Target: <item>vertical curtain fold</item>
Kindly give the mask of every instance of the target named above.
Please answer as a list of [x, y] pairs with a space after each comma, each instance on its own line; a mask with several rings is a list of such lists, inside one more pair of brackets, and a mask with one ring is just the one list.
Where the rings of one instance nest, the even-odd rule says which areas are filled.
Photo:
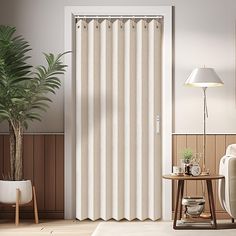
[[101, 218], [107, 220], [112, 217], [112, 203], [111, 199], [112, 191], [112, 180], [110, 177], [112, 174], [112, 150], [111, 146], [112, 146], [111, 138], [112, 134], [111, 130], [112, 126], [112, 115], [111, 117], [112, 101], [111, 97], [112, 95], [112, 85], [111, 81], [112, 71], [112, 51], [111, 53], [112, 45], [112, 35], [111, 26], [108, 20], [104, 20], [101, 24], [101, 52], [100, 56], [101, 70], [101, 111], [100, 115], [101, 123], [101, 132], [100, 136], [101, 144], [100, 148], [101, 162]]
[[154, 19], [150, 21], [143, 19], [136, 21], [132, 19], [125, 20], [117, 19], [113, 21], [106, 19], [99, 21], [95, 19], [87, 21], [80, 19], [76, 25], [76, 134], [76, 157], [77, 179], [76, 189], [77, 197], [76, 215], [79, 220], [88, 218], [95, 220], [100, 218], [107, 220], [112, 218], [119, 220], [124, 218], [131, 220], [136, 218], [143, 220], [148, 218], [155, 220], [161, 217], [161, 174], [160, 170], [161, 162], [161, 136], [155, 132], [155, 117], [161, 113], [161, 23]]
[[77, 217], [82, 220], [88, 218], [88, 175], [87, 173], [88, 169], [88, 147], [87, 143], [88, 137], [88, 69], [87, 71], [88, 63], [88, 42], [87, 23], [81, 20], [77, 22], [76, 27], [76, 39], [77, 37], [76, 46], [76, 84], [76, 135], [76, 177], [77, 175], [76, 184], [76, 193], [77, 201], [76, 207]]
[[[149, 205], [152, 210], [153, 208], [153, 212], [150, 216], [153, 221], [161, 217], [161, 207], [162, 201], [161, 197], [162, 185], [160, 181], [162, 171], [161, 168], [162, 158], [161, 160], [162, 155], [161, 144], [161, 126], [159, 132], [160, 133], [156, 133], [156, 125], [153, 132], [155, 132], [154, 139], [154, 151], [153, 164], [151, 165], [153, 174], [152, 178], [153, 180], [153, 194], [150, 196], [153, 196], [153, 205]], [[161, 120], [161, 108], [162, 88], [161, 78], [162, 76], [162, 62], [161, 64], [162, 57], [162, 30], [161, 23], [157, 21], [153, 21], [154, 27], [154, 84], [154, 123], [156, 120], [158, 114]]]
[[148, 67], [149, 72], [148, 77], [148, 94], [148, 108], [149, 112], [148, 123], [149, 145], [148, 143], [149, 157], [148, 169], [149, 177], [148, 175], [149, 183], [148, 187], [149, 189], [149, 197], [148, 204], [149, 202], [148, 210], [150, 219], [155, 220], [159, 218], [161, 213], [157, 210], [161, 208], [161, 199], [160, 195], [161, 189], [159, 182], [159, 177], [161, 173], [160, 163], [161, 151], [160, 141], [161, 143], [160, 135], [156, 135], [156, 130], [155, 123], [157, 116], [161, 114], [160, 100], [161, 100], [161, 79], [157, 79], [161, 77], [161, 39], [160, 22], [153, 20], [149, 23], [148, 34], [149, 41], [148, 44], [148, 58], [149, 62]]
[[100, 114], [100, 56], [100, 26], [96, 20], [92, 20], [88, 25], [88, 89], [88, 151], [88, 218], [93, 220], [100, 217], [100, 181], [96, 181], [100, 179]]
[[113, 219], [119, 220], [123, 218], [124, 210], [124, 191], [123, 187], [124, 183], [124, 142], [123, 144], [124, 139], [123, 132], [124, 132], [123, 125], [124, 127], [123, 111], [124, 105], [123, 101], [124, 69], [124, 56], [123, 52], [124, 40], [124, 28], [123, 24], [120, 20], [116, 20], [113, 24], [113, 73], [112, 77], [113, 81], [113, 139]]
[[132, 138], [136, 136], [134, 132], [135, 130], [135, 110], [136, 112], [135, 105], [135, 92], [134, 88], [136, 87], [136, 41], [136, 23], [132, 20], [128, 20], [125, 24], [125, 60], [124, 58], [125, 66], [125, 86], [124, 91], [125, 105], [125, 132], [124, 136], [125, 146], [124, 145], [125, 152], [124, 156], [125, 160], [125, 181], [124, 185], [125, 191], [125, 219], [131, 220], [136, 218], [136, 204], [136, 195], [135, 191], [136, 189], [134, 184], [136, 179], [136, 168], [133, 167], [137, 165], [135, 159], [136, 142]]
[[137, 218], [142, 220], [147, 218], [147, 206], [148, 202], [147, 199], [148, 193], [147, 189], [148, 185], [147, 176], [148, 173], [147, 168], [147, 153], [148, 155], [147, 144], [148, 140], [147, 133], [147, 117], [148, 113], [147, 106], [148, 101], [147, 100], [147, 85], [148, 79], [147, 81], [148, 72], [147, 67], [148, 63], [147, 58], [147, 28], [146, 21], [140, 20], [137, 24], [137, 44], [136, 48], [137, 54], [137, 102], [137, 161], [137, 206], [136, 205], [137, 213]]

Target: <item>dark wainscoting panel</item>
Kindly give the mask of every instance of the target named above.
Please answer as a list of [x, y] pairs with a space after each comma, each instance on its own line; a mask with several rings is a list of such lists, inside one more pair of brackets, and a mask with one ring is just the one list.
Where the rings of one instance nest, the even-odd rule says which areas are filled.
[[[24, 179], [30, 179], [35, 187], [36, 191], [38, 205], [39, 215], [40, 218], [64, 218], [64, 134], [26, 134], [24, 138], [23, 163]], [[9, 136], [4, 134], [0, 134], [0, 169], [1, 179], [9, 174], [10, 167], [9, 158]], [[14, 209], [8, 207], [0, 207], [0, 218], [14, 218]], [[25, 218], [33, 218], [33, 211], [31, 207], [22, 207], [20, 210], [20, 217]]]
[[[230, 134], [211, 134], [207, 135], [206, 142], [206, 165], [210, 170], [210, 172], [214, 174], [218, 174], [219, 167], [219, 163], [221, 158], [225, 153], [227, 146], [231, 144], [236, 143], [236, 135]], [[181, 151], [185, 148], [190, 148], [196, 153], [203, 153], [203, 135], [193, 134], [174, 134], [172, 139], [173, 143], [173, 165], [180, 165]], [[188, 181], [184, 191], [186, 196], [202, 196], [202, 186], [201, 181]], [[213, 185], [214, 194], [216, 206], [216, 213], [218, 218], [229, 218], [229, 215], [221, 208], [218, 197], [218, 187], [217, 182], [214, 182]], [[175, 202], [176, 184], [173, 184], [173, 189], [172, 210]], [[207, 202], [206, 207], [207, 211], [209, 211], [208, 199], [206, 198]]]

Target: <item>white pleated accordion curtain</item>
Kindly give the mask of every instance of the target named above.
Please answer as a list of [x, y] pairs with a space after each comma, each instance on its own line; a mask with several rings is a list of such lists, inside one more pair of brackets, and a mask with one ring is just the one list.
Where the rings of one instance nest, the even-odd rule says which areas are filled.
[[156, 19], [127, 19], [123, 20], [117, 19], [92, 19], [88, 20], [78, 19], [76, 25], [76, 195], [76, 217], [80, 220], [88, 218], [94, 220], [101, 218], [107, 220], [112, 218], [118, 220], [125, 218], [129, 220], [136, 219], [144, 220], [148, 218], [155, 220], [161, 217], [161, 138], [156, 118], [161, 112], [161, 42], [162, 35], [161, 23]]

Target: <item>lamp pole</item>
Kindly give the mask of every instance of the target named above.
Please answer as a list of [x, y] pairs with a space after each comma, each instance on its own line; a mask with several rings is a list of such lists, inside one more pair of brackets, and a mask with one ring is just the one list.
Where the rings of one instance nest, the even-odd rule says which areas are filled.
[[203, 88], [204, 104], [204, 118], [203, 133], [203, 168], [202, 173], [204, 174], [208, 174], [206, 170], [206, 118], [208, 118], [207, 100], [206, 99], [206, 91], [207, 87], [203, 87], [202, 90]]
[[[207, 175], [209, 174], [207, 170], [206, 169], [206, 120], [208, 117], [207, 101], [206, 94], [207, 87], [202, 87], [203, 91], [204, 104], [203, 108], [204, 108], [203, 130], [203, 168], [202, 173], [203, 175]], [[201, 217], [204, 218], [210, 218], [211, 216], [211, 214], [205, 212], [205, 210], [201, 213]], [[205, 199], [205, 183], [202, 182], [203, 191], [203, 195]]]

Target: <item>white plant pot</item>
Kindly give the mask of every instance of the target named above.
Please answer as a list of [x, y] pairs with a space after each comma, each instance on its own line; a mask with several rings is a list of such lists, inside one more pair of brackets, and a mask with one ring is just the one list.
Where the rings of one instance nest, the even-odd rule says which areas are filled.
[[12, 204], [16, 203], [16, 189], [19, 189], [20, 191], [20, 204], [25, 204], [29, 203], [32, 199], [32, 185], [30, 180], [16, 181], [10, 181], [0, 180], [0, 202], [6, 204]]

